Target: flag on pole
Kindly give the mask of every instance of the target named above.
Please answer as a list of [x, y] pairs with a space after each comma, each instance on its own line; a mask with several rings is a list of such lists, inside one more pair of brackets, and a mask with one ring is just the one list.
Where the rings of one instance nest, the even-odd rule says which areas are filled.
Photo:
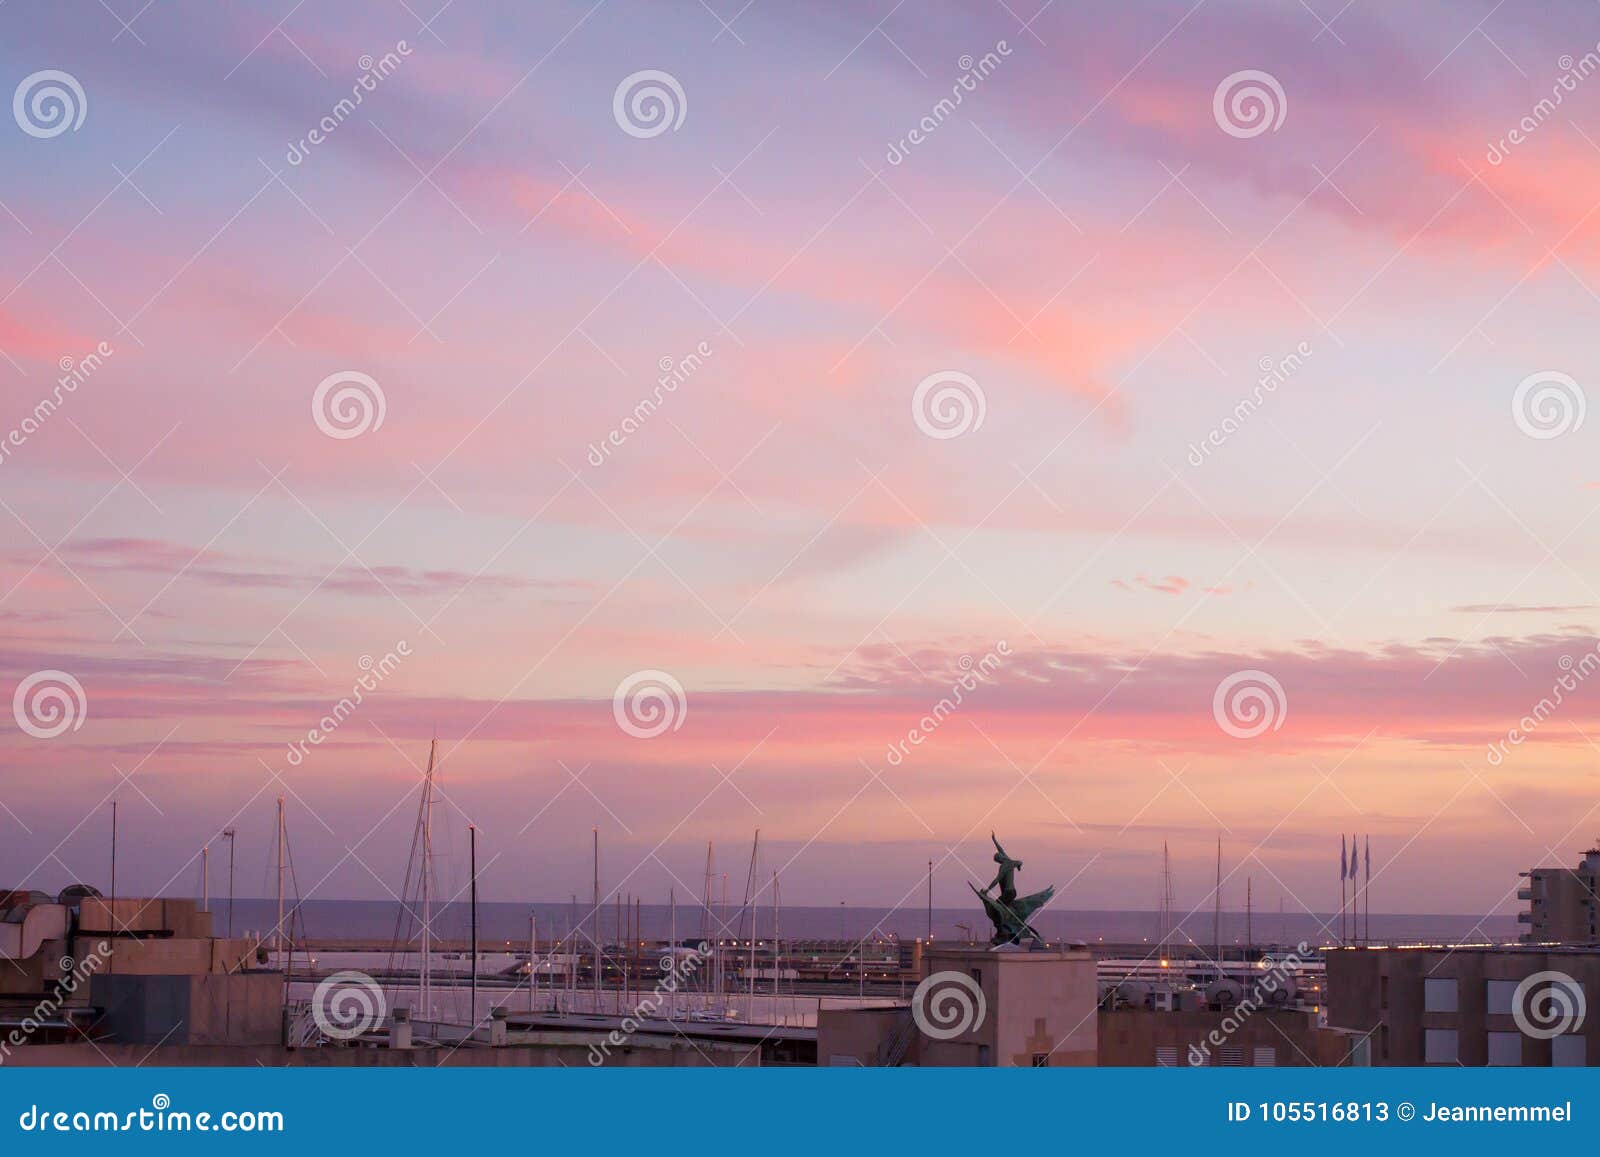
[[1341, 833], [1341, 866], [1340, 870], [1342, 882], [1349, 878], [1348, 859], [1348, 852], [1345, 840], [1345, 836]]
[[1352, 880], [1357, 879], [1360, 855], [1358, 842], [1356, 837], [1352, 836], [1351, 843], [1351, 855], [1349, 867], [1349, 875]]

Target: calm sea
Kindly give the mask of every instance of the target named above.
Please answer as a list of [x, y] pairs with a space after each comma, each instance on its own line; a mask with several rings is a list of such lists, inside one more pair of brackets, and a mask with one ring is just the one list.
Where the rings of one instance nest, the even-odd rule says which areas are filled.
[[[926, 908], [785, 907], [778, 913], [779, 933], [784, 939], [829, 939], [926, 935], [929, 927]], [[392, 901], [311, 899], [299, 905], [295, 935], [314, 939], [386, 941], [407, 927], [399, 904]], [[1426, 943], [1515, 940], [1517, 927], [1514, 916], [1372, 914], [1371, 935], [1376, 941]], [[1046, 938], [1132, 943], [1159, 939], [1159, 914], [1153, 911], [1047, 911], [1035, 919], [1035, 925]], [[480, 941], [527, 942], [530, 914], [536, 915], [541, 942], [587, 924], [590, 906], [580, 901], [576, 906], [569, 903], [480, 903]], [[1257, 945], [1319, 943], [1338, 937], [1339, 914], [1275, 913], [1256, 913], [1250, 920], [1249, 936]], [[972, 933], [985, 938], [983, 913], [977, 909], [933, 909], [933, 936], [949, 940]], [[238, 898], [233, 921], [235, 934], [270, 928], [276, 919], [276, 900]], [[466, 939], [471, 928], [468, 904], [454, 903], [435, 913], [434, 927], [437, 937]], [[647, 939], [666, 939], [672, 913], [667, 905], [647, 904], [640, 907], [640, 934]], [[677, 908], [677, 933], [682, 940], [719, 927], [701, 908], [680, 904]], [[1210, 945], [1213, 939], [1213, 914], [1197, 912], [1179, 924], [1177, 938]], [[1225, 910], [1221, 915], [1221, 939], [1228, 944], [1246, 942], [1246, 914]], [[728, 934], [751, 934], [751, 917], [735, 904], [719, 914]], [[755, 914], [755, 936], [771, 936], [774, 912], [765, 906]], [[604, 907], [600, 932], [614, 939], [619, 915], [614, 903]], [[217, 931], [226, 930], [228, 901], [213, 898]]]

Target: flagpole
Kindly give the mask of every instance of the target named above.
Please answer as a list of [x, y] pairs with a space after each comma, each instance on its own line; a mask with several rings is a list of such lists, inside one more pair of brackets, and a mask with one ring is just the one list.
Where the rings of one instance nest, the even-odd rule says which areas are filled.
[[1348, 875], [1348, 854], [1346, 848], [1346, 837], [1341, 832], [1341, 865], [1340, 870], [1341, 892], [1340, 923], [1340, 940], [1342, 945], [1346, 940], [1346, 883]]
[[1361, 889], [1359, 875], [1359, 846], [1358, 837], [1352, 835], [1352, 860], [1351, 867], [1352, 889], [1352, 932], [1354, 942], [1358, 944], [1362, 943], [1360, 919], [1360, 895]]
[[1366, 902], [1366, 921], [1365, 926], [1366, 940], [1369, 944], [1371, 938], [1370, 921], [1370, 896], [1371, 866], [1370, 833], [1366, 838], [1366, 854], [1365, 867], [1366, 877], [1363, 892]]

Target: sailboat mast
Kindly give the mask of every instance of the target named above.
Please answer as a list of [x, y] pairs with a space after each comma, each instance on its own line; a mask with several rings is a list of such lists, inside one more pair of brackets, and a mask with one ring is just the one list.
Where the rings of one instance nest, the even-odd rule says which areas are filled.
[[471, 977], [472, 1021], [476, 1025], [477, 1015], [479, 938], [478, 933], [478, 892], [477, 869], [477, 830], [475, 825], [469, 825], [470, 865], [470, 912], [471, 934]]
[[284, 825], [284, 796], [280, 793], [277, 798], [277, 919], [274, 934], [274, 949], [282, 960], [282, 951], [284, 927], [285, 840]]
[[594, 968], [593, 983], [594, 1001], [592, 1011], [598, 1014], [600, 1010], [602, 975], [602, 956], [601, 941], [602, 937], [599, 886], [598, 828], [594, 826], [592, 830], [593, 840], [593, 887], [592, 936], [594, 948]]
[[1219, 834], [1217, 841], [1216, 870], [1216, 882], [1214, 894], [1214, 939], [1215, 963], [1218, 970], [1219, 978], [1223, 976], [1222, 957], [1222, 951], [1220, 943], [1220, 917], [1222, 880], [1221, 865], [1221, 838]]
[[759, 843], [760, 831], [756, 828], [753, 843], [749, 876], [747, 882], [747, 890], [746, 903], [751, 916], [750, 938], [748, 948], [748, 994], [753, 1010], [753, 998], [755, 994], [755, 965], [759, 907], [755, 897], [755, 881], [759, 852]]
[[432, 873], [431, 830], [434, 778], [437, 741], [435, 737], [430, 744], [430, 752], [424, 780], [421, 808], [422, 831], [421, 868], [421, 896], [422, 918], [421, 957], [419, 972], [419, 1001], [424, 1019], [432, 1016], [431, 973], [432, 931], [431, 927]]

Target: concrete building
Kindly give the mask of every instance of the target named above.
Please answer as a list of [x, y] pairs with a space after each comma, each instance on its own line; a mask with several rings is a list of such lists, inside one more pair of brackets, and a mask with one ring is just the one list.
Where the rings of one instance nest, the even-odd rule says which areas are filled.
[[1261, 1008], [1247, 1013], [1234, 1009], [1201, 1009], [1168, 1012], [1137, 1008], [1100, 1011], [1098, 1034], [1098, 1064], [1103, 1067], [1179, 1067], [1202, 1066], [1249, 1067], [1330, 1067], [1348, 1064], [1350, 1044], [1345, 1035], [1318, 1026], [1318, 1013], [1306, 1008]]
[[1527, 902], [1529, 908], [1518, 914], [1518, 921], [1529, 928], [1519, 937], [1522, 942], [1532, 944], [1600, 944], [1600, 905], [1597, 901], [1597, 883], [1600, 879], [1600, 849], [1592, 848], [1585, 852], [1583, 861], [1575, 868], [1538, 868], [1522, 873], [1527, 882], [1518, 892], [1518, 898]]
[[[962, 948], [926, 947], [922, 960], [923, 982], [910, 1006], [819, 1011], [817, 1031], [817, 1061], [823, 1065], [1016, 1067], [1094, 1066], [1097, 1060], [1098, 990], [1094, 958], [1085, 947], [1060, 947], [1043, 950]], [[950, 993], [947, 1017], [940, 1017], [940, 991]]]
[[1328, 1027], [1352, 1033], [1351, 1064], [1379, 1066], [1456, 1065], [1550, 1066], [1600, 1064], [1600, 1019], [1588, 1015], [1587, 1003], [1600, 993], [1600, 948], [1469, 945], [1404, 948], [1351, 947], [1327, 949]]
[[9, 1058], [46, 1045], [92, 1048], [85, 1043], [136, 1045], [259, 1045], [283, 1041], [282, 976], [256, 967], [254, 940], [212, 937], [211, 916], [192, 900], [132, 899], [107, 900], [84, 886], [73, 886], [54, 900], [42, 893], [2, 893], [9, 906], [0, 910], [0, 991], [0, 1053]]

